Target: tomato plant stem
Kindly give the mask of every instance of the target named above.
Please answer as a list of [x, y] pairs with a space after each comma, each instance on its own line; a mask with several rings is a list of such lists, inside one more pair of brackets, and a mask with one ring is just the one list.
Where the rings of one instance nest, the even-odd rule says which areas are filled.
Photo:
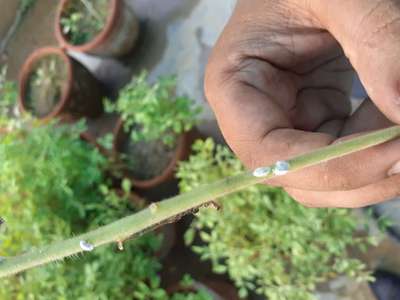
[[151, 205], [147, 208], [133, 215], [126, 217], [115, 222], [92, 231], [63, 241], [59, 241], [47, 246], [13, 257], [0, 258], [0, 278], [8, 276], [80, 253], [94, 249], [105, 244], [115, 243], [119, 245], [124, 241], [166, 223], [173, 222], [194, 209], [204, 206], [216, 199], [262, 182], [270, 178], [309, 167], [384, 143], [400, 137], [400, 126], [396, 126], [357, 137], [353, 139], [334, 144], [294, 158], [264, 168], [260, 168], [253, 172], [247, 172], [207, 185], [199, 187], [187, 193]]

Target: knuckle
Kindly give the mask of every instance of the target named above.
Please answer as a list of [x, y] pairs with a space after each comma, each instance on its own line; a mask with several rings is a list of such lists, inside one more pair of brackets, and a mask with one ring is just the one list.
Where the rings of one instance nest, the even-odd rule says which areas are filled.
[[226, 95], [232, 90], [229, 87], [230, 84], [234, 83], [237, 68], [237, 64], [241, 63], [243, 61], [231, 62], [229, 61], [226, 56], [221, 56], [220, 52], [224, 52], [217, 45], [213, 52], [209, 60], [205, 71], [204, 82], [204, 92], [207, 99], [212, 105], [215, 99], [225, 98], [229, 98], [230, 95]]

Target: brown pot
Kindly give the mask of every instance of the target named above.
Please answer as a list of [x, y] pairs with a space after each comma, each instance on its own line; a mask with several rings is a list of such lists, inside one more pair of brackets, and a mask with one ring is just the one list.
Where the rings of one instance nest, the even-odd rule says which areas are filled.
[[[178, 140], [177, 146], [175, 150], [174, 156], [165, 170], [158, 176], [152, 179], [148, 180], [140, 180], [133, 178], [129, 172], [125, 170], [124, 175], [131, 180], [134, 187], [145, 190], [154, 188], [174, 178], [174, 176], [178, 162], [187, 159], [190, 153], [190, 149], [192, 144], [195, 139], [195, 135], [194, 132], [190, 132], [181, 135]], [[124, 132], [123, 122], [120, 118], [114, 131], [114, 144], [113, 148], [115, 153], [120, 153], [121, 146], [126, 139], [130, 136]]]
[[59, 118], [67, 120], [83, 117], [88, 117], [93, 118], [99, 116], [103, 111], [102, 101], [104, 96], [104, 91], [102, 86], [91, 74], [86, 68], [77, 61], [70, 57], [61, 48], [45, 47], [37, 50], [28, 57], [21, 70], [19, 84], [19, 108], [22, 113], [30, 112], [26, 105], [26, 100], [27, 84], [34, 65], [40, 59], [49, 55], [56, 55], [62, 58], [67, 66], [67, 79], [63, 87], [62, 95], [57, 104], [50, 113], [39, 118], [44, 119]]
[[77, 46], [70, 43], [62, 31], [61, 23], [60, 23], [64, 10], [71, 0], [61, 0], [56, 16], [55, 30], [57, 39], [61, 47], [71, 50], [101, 56], [121, 56], [129, 53], [133, 48], [137, 40], [139, 32], [139, 23], [137, 18], [133, 11], [126, 4], [124, 0], [110, 0], [110, 5], [109, 14], [105, 26], [101, 32], [89, 42], [85, 44]]

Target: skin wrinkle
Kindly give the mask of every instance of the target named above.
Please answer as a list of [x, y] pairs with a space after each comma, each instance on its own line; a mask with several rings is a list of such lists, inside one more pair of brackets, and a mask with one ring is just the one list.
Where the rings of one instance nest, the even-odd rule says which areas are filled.
[[386, 22], [380, 26], [375, 29], [376, 30], [372, 32], [377, 35], [382, 34], [382, 31], [387, 30], [396, 23], [398, 23], [400, 20], [400, 16], [394, 16], [392, 20]]
[[[277, 70], [274, 76], [268, 76], [264, 73], [266, 69], [262, 68], [257, 69], [255, 68], [251, 69], [251, 67], [255, 62], [259, 61], [261, 67], [264, 64], [269, 65], [269, 63], [257, 57], [247, 57], [243, 58], [239, 65], [234, 68], [235, 72], [230, 78], [230, 80], [236, 80], [240, 84], [246, 85], [255, 89], [261, 93], [274, 100], [275, 103], [285, 110], [290, 110], [290, 107], [286, 108], [284, 104], [276, 100], [273, 94], [270, 93], [268, 88], [263, 89], [259, 86], [265, 82], [271, 83], [272, 81], [277, 82], [281, 81], [280, 76], [281, 70]], [[282, 80], [285, 79], [287, 80], [287, 84], [291, 87], [286, 90], [296, 90], [298, 85], [295, 78], [291, 76], [282, 76]], [[253, 75], [256, 74], [257, 81], [253, 80], [255, 78]], [[259, 82], [259, 78], [262, 78], [263, 83]], [[295, 102], [291, 106], [295, 105]], [[270, 66], [273, 68], [275, 66]]]
[[[395, 5], [395, 3], [389, 1], [381, 0], [376, 0], [378, 1], [363, 17], [356, 28], [360, 29], [353, 33], [357, 40], [362, 44], [367, 46], [372, 47], [377, 43], [376, 38], [380, 36], [386, 36], [382, 33], [388, 29], [400, 20], [398, 14], [393, 15], [387, 12], [391, 12], [393, 8], [391, 6]], [[379, 21], [373, 30], [368, 31], [370, 32], [365, 32], [365, 27], [368, 27], [369, 23], [375, 20], [379, 20]], [[392, 17], [388, 20], [384, 16], [388, 15], [388, 14]], [[379, 23], [383, 21], [383, 24]]]
[[[324, 103], [325, 107], [328, 111], [335, 112], [330, 118], [333, 119], [344, 118], [349, 116], [351, 112], [351, 104], [346, 93], [340, 89], [335, 87], [317, 87], [319, 88], [311, 87], [306, 88], [302, 88], [298, 93], [299, 98], [300, 94], [308, 91], [319, 91], [323, 92], [332, 91], [336, 92], [340, 94], [343, 100], [341, 100], [345, 105], [338, 106], [336, 102], [326, 100]], [[316, 130], [320, 127], [325, 123], [332, 120], [325, 120], [320, 124], [316, 125], [314, 130]], [[297, 104], [293, 109], [294, 111], [297, 107]]]
[[[364, 27], [364, 25], [368, 19], [369, 20], [375, 13], [379, 11], [381, 6], [385, 4], [387, 5], [387, 2], [383, 0], [377, 0], [377, 2], [361, 19], [357, 27], [355, 28], [359, 28], [361, 31]], [[355, 36], [359, 36], [358, 35], [356, 31]]]
[[316, 71], [320, 70], [321, 67], [325, 65], [327, 65], [338, 60], [340, 58], [344, 56], [344, 54], [340, 54], [328, 59], [327, 60], [316, 66], [312, 69], [306, 72], [296, 74], [299, 75], [308, 75], [314, 73]]

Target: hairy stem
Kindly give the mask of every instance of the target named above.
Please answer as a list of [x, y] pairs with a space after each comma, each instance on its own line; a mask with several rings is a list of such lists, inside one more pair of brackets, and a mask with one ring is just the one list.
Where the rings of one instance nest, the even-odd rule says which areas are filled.
[[[0, 278], [11, 275], [83, 252], [106, 244], [124, 241], [134, 236], [165, 223], [174, 221], [177, 216], [181, 216], [195, 208], [203, 206], [216, 199], [264, 181], [280, 173], [292, 172], [365, 149], [400, 137], [400, 126], [396, 126], [364, 135], [354, 139], [335, 144], [291, 159], [285, 162], [283, 170], [274, 165], [258, 169], [262, 172], [248, 172], [197, 188], [188, 193], [177, 196], [152, 205], [138, 213], [124, 218], [95, 230], [67, 240], [56, 242], [52, 244], [21, 255], [0, 260]], [[81, 242], [85, 245], [91, 247], [83, 247]]]

